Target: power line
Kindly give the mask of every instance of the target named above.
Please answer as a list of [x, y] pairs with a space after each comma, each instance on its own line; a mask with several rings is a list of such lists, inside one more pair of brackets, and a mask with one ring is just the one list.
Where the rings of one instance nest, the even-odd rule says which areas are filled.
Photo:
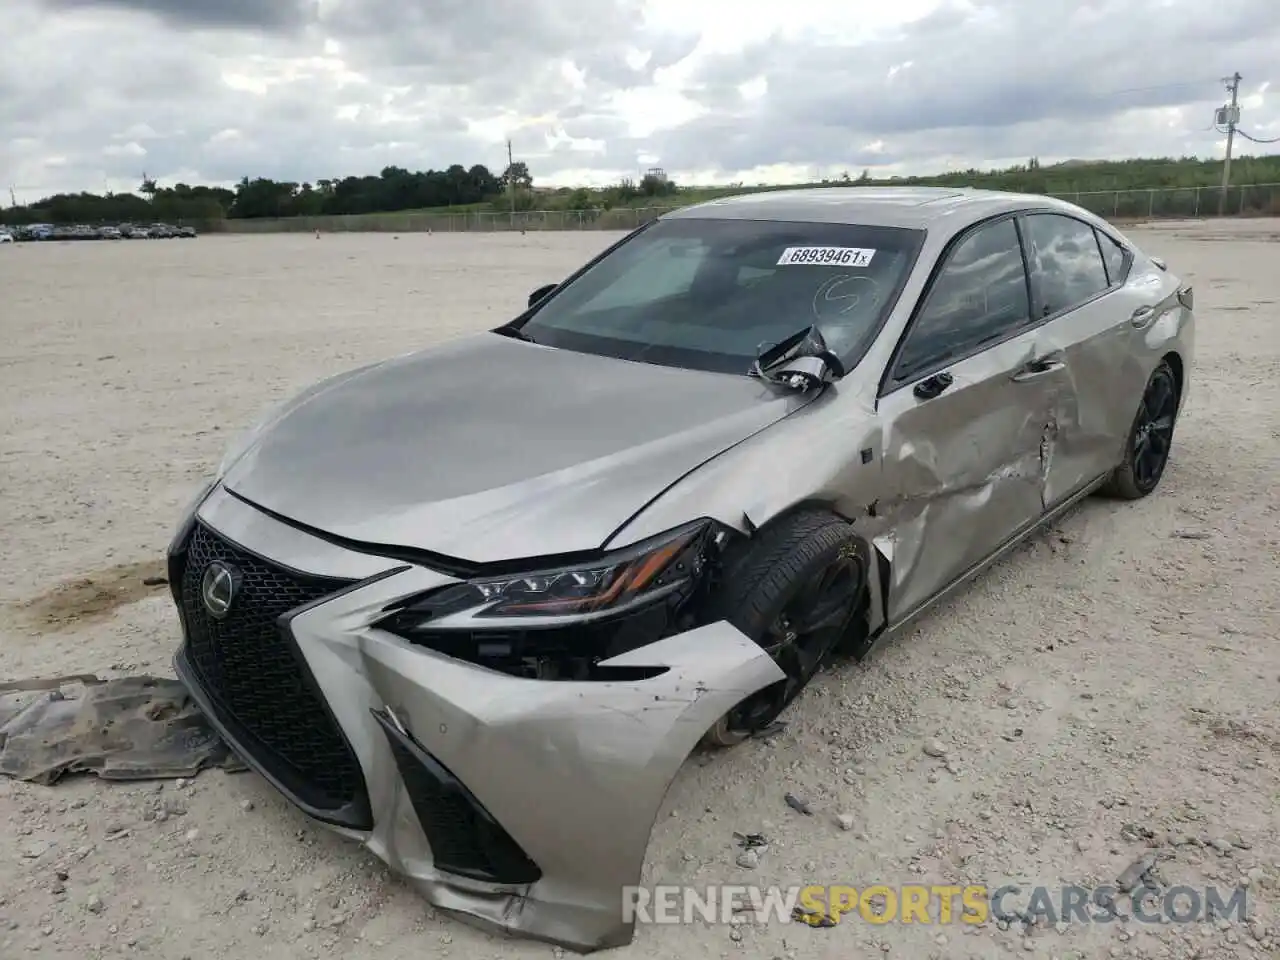
[[1154, 85], [1125, 88], [1113, 90], [1103, 93], [1089, 94], [1090, 96], [1109, 97], [1132, 93], [1169, 91], [1203, 86], [1204, 84], [1219, 79], [1215, 77], [1188, 81], [1174, 82]]
[[1265, 144], [1280, 143], [1280, 137], [1268, 139], [1257, 138], [1249, 134], [1242, 130], [1237, 129], [1236, 132], [1242, 137], [1254, 143], [1261, 144]]

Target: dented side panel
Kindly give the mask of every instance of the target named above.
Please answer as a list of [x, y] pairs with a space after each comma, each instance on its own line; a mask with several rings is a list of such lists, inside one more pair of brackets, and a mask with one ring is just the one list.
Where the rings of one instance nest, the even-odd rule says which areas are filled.
[[884, 486], [891, 494], [880, 501], [879, 510], [888, 528], [885, 535], [894, 545], [888, 619], [895, 622], [994, 551], [1017, 530], [1042, 515], [1046, 491], [1053, 489], [1059, 464], [1054, 457], [1061, 421], [1070, 416], [1070, 384], [1065, 369], [1058, 368], [1022, 381], [1013, 379], [1029, 362], [1057, 348], [1044, 330], [1034, 330], [948, 368], [955, 383], [937, 398], [921, 401], [908, 385], [884, 397], [880, 411], [885, 423]]
[[1145, 383], [1145, 375], [1133, 374], [1126, 325], [1115, 323], [1117, 311], [1124, 311], [1129, 298], [1118, 290], [1046, 324], [1044, 334], [1058, 345], [1065, 365], [1063, 387], [1056, 410], [1056, 432], [1049, 455], [1053, 461], [1044, 495], [1045, 506], [1049, 509], [1118, 463], [1117, 442], [1122, 438], [1136, 410], [1136, 398], [1126, 413], [1121, 410], [1123, 396], [1130, 392], [1122, 381], [1130, 374]]
[[[801, 504], [820, 505], [845, 518], [876, 548], [883, 563], [873, 572], [873, 630], [897, 622], [1022, 530], [1103, 477], [1123, 461], [1125, 441], [1150, 374], [1166, 355], [1176, 355], [1183, 379], [1182, 404], [1192, 391], [1194, 359], [1194, 314], [1177, 301], [1178, 277], [1154, 267], [1135, 246], [1135, 263], [1123, 287], [946, 369], [956, 381], [934, 401], [918, 401], [909, 385], [880, 397], [880, 382], [916, 304], [925, 293], [931, 264], [943, 253], [949, 235], [932, 233], [896, 308], [862, 363], [807, 407], [712, 460], [665, 491], [613, 535], [607, 545], [621, 547], [655, 535], [694, 515], [710, 517], [747, 535]], [[1012, 386], [1010, 378], [1028, 362], [1042, 356], [1061, 364], [1051, 373]], [[1074, 216], [1114, 230], [1078, 207], [1055, 205]], [[1135, 323], [1133, 312], [1152, 304], [1157, 310]]]
[[1122, 443], [1129, 431], [1148, 378], [1166, 350], [1175, 349], [1176, 336], [1159, 338], [1165, 349], [1148, 350], [1146, 346], [1146, 331], [1156, 325], [1167, 326], [1167, 315], [1181, 309], [1175, 297], [1179, 282], [1165, 273], [1138, 262], [1126, 284], [1046, 324], [1046, 335], [1062, 346], [1071, 395], [1070, 408], [1062, 412], [1059, 441], [1054, 452], [1058, 462], [1056, 482], [1046, 501], [1050, 507], [1114, 467], [1123, 456]]

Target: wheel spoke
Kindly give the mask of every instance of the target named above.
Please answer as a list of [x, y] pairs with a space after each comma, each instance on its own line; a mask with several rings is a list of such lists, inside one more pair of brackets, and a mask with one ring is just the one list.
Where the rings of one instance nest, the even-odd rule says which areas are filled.
[[1148, 422], [1154, 421], [1161, 415], [1167, 398], [1171, 392], [1168, 382], [1162, 377], [1157, 377], [1151, 386], [1144, 404]]
[[854, 560], [840, 559], [815, 576], [788, 601], [760, 645], [782, 670], [786, 677], [740, 704], [730, 717], [734, 729], [748, 731], [770, 722], [803, 688], [841, 638], [857, 611], [862, 582], [860, 565]]
[[826, 629], [839, 622], [848, 615], [847, 610], [851, 603], [850, 598], [838, 594], [817, 604], [791, 621], [793, 631], [801, 637]]

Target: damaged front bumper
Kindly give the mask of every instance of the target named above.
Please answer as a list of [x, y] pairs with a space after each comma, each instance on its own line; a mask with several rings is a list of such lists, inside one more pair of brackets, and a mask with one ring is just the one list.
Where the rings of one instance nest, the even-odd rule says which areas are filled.
[[[364, 845], [414, 884], [431, 903], [494, 929], [586, 951], [627, 943], [634, 932], [623, 911], [623, 887], [638, 884], [652, 825], [671, 781], [704, 732], [737, 702], [784, 677], [760, 647], [725, 622], [704, 626], [616, 656], [603, 666], [635, 669], [636, 679], [591, 682], [526, 680], [480, 667], [411, 644], [374, 626], [390, 604], [454, 581], [445, 574], [343, 550], [278, 522], [217, 490], [198, 510], [198, 522], [176, 540], [170, 571], [187, 638], [175, 661], [179, 675], [211, 720], [244, 758], [304, 811]], [[203, 573], [215, 564], [231, 571], [245, 609], [225, 615], [214, 642], [199, 622]]]

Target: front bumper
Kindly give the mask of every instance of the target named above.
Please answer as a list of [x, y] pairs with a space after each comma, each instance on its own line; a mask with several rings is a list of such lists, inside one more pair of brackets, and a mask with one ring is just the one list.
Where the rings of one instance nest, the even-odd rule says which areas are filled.
[[[217, 728], [243, 757], [304, 811], [365, 846], [414, 883], [428, 901], [496, 929], [585, 951], [627, 943], [633, 931], [623, 912], [623, 887], [638, 884], [652, 825], [670, 782], [703, 733], [740, 700], [783, 677], [764, 651], [726, 622], [709, 625], [614, 657], [609, 665], [668, 668], [650, 679], [583, 683], [518, 679], [420, 648], [370, 625], [394, 602], [453, 580], [431, 570], [344, 550], [287, 526], [218, 489], [197, 510], [198, 523], [250, 564], [260, 561], [287, 575], [351, 583], [275, 618], [278, 634], [264, 633], [270, 650], [240, 636], [226, 658], [260, 657], [280, 694], [273, 713], [260, 687], [226, 698], [206, 639], [194, 644], [184, 616], [185, 641], [175, 661], [178, 674]], [[181, 551], [171, 560], [175, 597], [183, 609]]]

